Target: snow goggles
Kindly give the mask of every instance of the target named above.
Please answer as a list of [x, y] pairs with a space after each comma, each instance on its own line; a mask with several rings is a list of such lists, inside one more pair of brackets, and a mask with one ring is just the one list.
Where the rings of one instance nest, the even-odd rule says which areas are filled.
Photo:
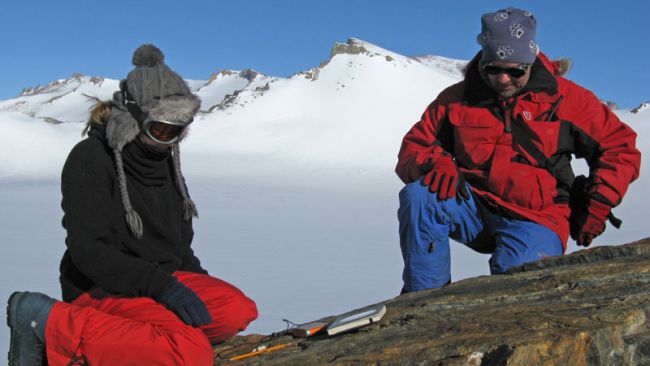
[[168, 145], [176, 143], [181, 139], [186, 128], [191, 122], [175, 122], [151, 120], [145, 120], [143, 123], [143, 130], [147, 136], [157, 143]]
[[502, 68], [491, 64], [487, 64], [481, 67], [485, 73], [489, 75], [497, 75], [503, 73], [505, 73], [511, 77], [515, 78], [519, 78], [525, 75], [528, 69], [529, 64], [523, 64], [513, 68]]

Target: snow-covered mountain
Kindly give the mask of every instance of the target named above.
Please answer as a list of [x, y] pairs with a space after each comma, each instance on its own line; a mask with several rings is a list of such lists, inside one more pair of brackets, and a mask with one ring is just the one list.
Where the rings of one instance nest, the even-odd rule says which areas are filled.
[[[274, 82], [288, 82], [294, 89], [299, 80], [318, 81], [322, 72], [328, 76], [329, 83], [315, 83], [308, 88], [321, 95], [328, 90], [317, 90], [331, 85], [331, 79], [341, 77], [335, 82], [337, 91], [350, 85], [350, 81], [361, 75], [385, 70], [379, 68], [367, 69], [374, 57], [387, 63], [394, 68], [408, 69], [410, 67], [424, 74], [420, 66], [426, 66], [430, 72], [439, 76], [442, 83], [448, 83], [449, 79], [456, 81], [462, 77], [462, 68], [466, 65], [466, 61], [430, 55], [408, 58], [357, 39], [352, 38], [346, 43], [335, 43], [330, 58], [311, 70], [299, 72], [289, 78], [284, 78], [268, 76], [251, 69], [240, 71], [222, 70], [210, 76], [209, 80], [186, 80], [192, 91], [202, 99], [201, 111], [205, 116], [236, 106], [242, 107], [268, 91]], [[92, 77], [74, 73], [70, 78], [56, 80], [45, 86], [28, 87], [23, 90], [18, 97], [0, 101], [0, 111], [15, 111], [50, 123], [83, 122], [87, 119], [88, 109], [94, 102], [91, 98], [109, 99], [114, 91], [118, 90], [119, 80], [109, 79], [97, 76]], [[397, 70], [390, 73], [401, 74], [404, 70]], [[390, 87], [388, 83], [383, 88]]]
[[[445, 87], [461, 79], [460, 71], [466, 62], [437, 56], [407, 57], [357, 39], [350, 39], [345, 43], [334, 44], [330, 58], [318, 66], [286, 78], [268, 76], [252, 70], [237, 71], [223, 70], [214, 74], [207, 80], [187, 80], [191, 88], [202, 100], [201, 113], [193, 126], [192, 138], [187, 140], [187, 151], [204, 154], [208, 152], [263, 156], [278, 156], [284, 159], [337, 164], [391, 165], [400, 139], [408, 127], [418, 118], [426, 105]], [[54, 81], [47, 86], [24, 90], [19, 97], [0, 102], [0, 115], [6, 124], [21, 121], [13, 132], [19, 134], [28, 133], [45, 146], [55, 146], [60, 137], [41, 122], [69, 124], [63, 128], [67, 133], [66, 145], [72, 146], [80, 137], [72, 132], [87, 119], [88, 110], [94, 102], [92, 98], [109, 99], [120, 81], [96, 77], [74, 75], [68, 79]], [[12, 149], [20, 147], [10, 145], [1, 148], [0, 176], [31, 176], [37, 172], [39, 176], [57, 174], [64, 154], [69, 150], [64, 148], [51, 153], [46, 165], [43, 158], [29, 160], [43, 168], [30, 167], [23, 158], [10, 158]]]
[[[355, 167], [364, 171], [392, 169], [401, 137], [442, 89], [462, 79], [462, 70], [468, 61], [432, 56], [407, 57], [352, 37], [345, 43], [335, 43], [329, 58], [316, 67], [285, 78], [265, 75], [254, 70], [221, 70], [205, 80], [187, 80], [190, 87], [202, 100], [201, 111], [192, 128], [191, 138], [184, 143], [184, 151], [191, 155], [210, 156], [210, 159], [189, 159], [187, 164], [196, 166], [196, 174], [205, 177], [235, 177], [268, 171], [275, 178], [280, 167], [288, 169], [281, 175], [297, 171], [295, 164], [312, 165], [319, 164], [338, 171], [346, 167]], [[46, 86], [26, 89], [16, 98], [0, 101], [0, 116], [4, 124], [14, 126], [7, 129], [6, 143], [0, 146], [0, 177], [57, 177], [68, 149], [80, 138], [79, 133], [95, 98], [106, 100], [118, 89], [119, 80], [77, 75], [55, 81]], [[21, 136], [28, 136], [42, 148], [47, 148], [47, 157], [23, 144]], [[216, 170], [204, 165], [227, 157], [225, 167]], [[648, 108], [646, 103], [631, 112], [644, 113]], [[231, 163], [240, 158], [253, 160], [245, 164]]]
[[88, 97], [93, 97], [107, 100], [118, 87], [119, 81], [97, 77], [90, 77], [79, 74], [74, 74], [70, 78], [56, 80], [45, 86], [40, 86], [33, 88], [25, 88], [18, 97], [0, 102], [0, 110], [19, 112], [29, 117], [37, 118], [49, 123], [80, 122], [87, 120], [88, 116], [88, 109], [93, 103]]

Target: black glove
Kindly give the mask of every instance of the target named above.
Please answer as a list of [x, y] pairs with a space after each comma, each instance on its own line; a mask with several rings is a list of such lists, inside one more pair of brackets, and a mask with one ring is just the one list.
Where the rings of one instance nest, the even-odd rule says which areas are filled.
[[582, 221], [578, 223], [579, 227], [578, 235], [575, 239], [578, 245], [587, 247], [591, 244], [592, 240], [604, 232], [606, 220], [610, 214], [611, 207], [594, 199], [589, 199], [589, 203], [587, 209]]
[[576, 177], [573, 184], [570, 189], [570, 200], [569, 204], [571, 211], [570, 220], [570, 235], [576, 241], [578, 246], [583, 246], [588, 247], [594, 239], [605, 231], [605, 222], [608, 220], [616, 229], [620, 228], [622, 221], [614, 216], [611, 212], [611, 206], [602, 202], [603, 199], [598, 200], [590, 196], [588, 192], [591, 186], [591, 182], [583, 175]]
[[211, 323], [212, 319], [204, 302], [197, 296], [195, 292], [180, 282], [175, 280], [163, 295], [161, 303], [176, 314], [183, 322], [194, 327], [197, 327]]

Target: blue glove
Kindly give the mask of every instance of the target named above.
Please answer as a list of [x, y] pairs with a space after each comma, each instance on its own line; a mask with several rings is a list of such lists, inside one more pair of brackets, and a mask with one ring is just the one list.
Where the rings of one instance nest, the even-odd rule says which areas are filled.
[[180, 282], [175, 280], [163, 295], [161, 303], [174, 313], [185, 323], [194, 327], [197, 327], [211, 323], [212, 319], [204, 302], [197, 296], [195, 292]]

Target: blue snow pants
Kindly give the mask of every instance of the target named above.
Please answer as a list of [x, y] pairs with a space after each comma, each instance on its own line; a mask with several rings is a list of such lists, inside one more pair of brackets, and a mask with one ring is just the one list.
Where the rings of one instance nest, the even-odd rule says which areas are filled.
[[473, 195], [465, 201], [454, 198], [440, 201], [435, 193], [430, 192], [428, 187], [420, 180], [406, 185], [400, 192], [400, 206], [398, 211], [400, 242], [404, 265], [403, 276], [404, 286], [403, 291], [408, 292], [441, 287], [451, 282], [449, 238], [473, 248], [490, 248], [493, 252], [489, 262], [491, 274], [503, 274], [511, 267], [550, 256], [562, 255], [563, 247], [559, 236], [549, 228], [531, 221], [508, 218], [478, 207], [477, 198]]

